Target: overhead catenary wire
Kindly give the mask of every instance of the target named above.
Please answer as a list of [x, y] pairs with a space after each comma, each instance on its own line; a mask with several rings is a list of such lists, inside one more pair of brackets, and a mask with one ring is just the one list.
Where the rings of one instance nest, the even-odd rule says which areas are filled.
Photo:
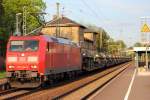
[[79, 1], [77, 7], [78, 5], [78, 7], [74, 9], [70, 8], [73, 7], [71, 6], [76, 4], [71, 4], [72, 3], [67, 4], [67, 6], [63, 3], [61, 3], [63, 6], [62, 10], [63, 8], [62, 15], [64, 16], [68, 16], [72, 18], [75, 18], [76, 21], [82, 24], [83, 24], [83, 22], [91, 23], [93, 24], [95, 23], [92, 23], [94, 21], [87, 20], [85, 21], [86, 18], [82, 15], [86, 15], [86, 17], [88, 17], [89, 19], [89, 14], [90, 14], [90, 17], [94, 16], [93, 15], [92, 13], [89, 13], [88, 16], [87, 16], [87, 12], [85, 12], [85, 10], [81, 8], [83, 5], [79, 5]]
[[[98, 27], [103, 27], [102, 24], [102, 23], [106, 26], [105, 20], [106, 21], [108, 21], [108, 18], [101, 13], [101, 11], [98, 11], [102, 14], [100, 16], [98, 12], [97, 14], [97, 10], [96, 12], [97, 8], [96, 10], [91, 7], [91, 3], [90, 5], [87, 1], [84, 0], [79, 1], [81, 2], [77, 2], [77, 4], [78, 7], [74, 8], [76, 9], [70, 7], [74, 7], [72, 6], [76, 4], [76, 3], [68, 2], [61, 1], [60, 4], [63, 5], [61, 9], [63, 9], [62, 13], [63, 13], [62, 15], [69, 15], [72, 19], [72, 17], [76, 17], [73, 19], [81, 19], [77, 21], [82, 23], [82, 24], [84, 23], [86, 25], [91, 24], [97, 26], [97, 24], [98, 24]], [[110, 27], [112, 27], [112, 25], [108, 25], [110, 26], [109, 29], [107, 27], [106, 29], [109, 30], [110, 33], [112, 33], [112, 29]], [[94, 21], [88, 20], [85, 19], [88, 17], [88, 19], [92, 19]], [[83, 9], [85, 6], [88, 10], [88, 13], [87, 10]], [[66, 13], [66, 12], [70, 12], [67, 14]], [[66, 5], [67, 2], [67, 6]], [[96, 22], [100, 22], [98, 23]], [[81, 17], [82, 16], [84, 17]]]
[[84, 3], [82, 4], [86, 4], [85, 5], [90, 11], [91, 9], [91, 11], [98, 19], [102, 19], [100, 17], [96, 12], [90, 5], [89, 7], [89, 4], [83, 0], [80, 0]]
[[[91, 7], [88, 3], [89, 2], [84, 1], [86, 0], [81, 0], [81, 1], [87, 8], [88, 10], [89, 8], [90, 12], [92, 12], [95, 16], [95, 17], [97, 20], [98, 21], [101, 19], [105, 20], [103, 21], [100, 22], [105, 24], [105, 21], [106, 21], [110, 20], [105, 16], [102, 14], [101, 15], [101, 16], [97, 13], [96, 10]], [[112, 34], [113, 32], [111, 31], [112, 29], [111, 24], [110, 27], [111, 29], [109, 30]], [[101, 11], [99, 9], [99, 12], [103, 13]], [[102, 16], [103, 16], [103, 18], [101, 17]], [[108, 25], [107, 24], [107, 26], [108, 26]], [[102, 27], [102, 26], [101, 25], [101, 27]]]

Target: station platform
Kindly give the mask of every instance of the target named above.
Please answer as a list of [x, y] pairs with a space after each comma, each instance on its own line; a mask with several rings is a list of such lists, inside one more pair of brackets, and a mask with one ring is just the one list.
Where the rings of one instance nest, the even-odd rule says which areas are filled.
[[99, 90], [88, 99], [90, 100], [150, 100], [150, 71], [141, 70], [141, 69], [135, 67], [134, 64], [129, 67], [122, 73], [119, 75], [114, 79], [107, 84], [102, 88]]

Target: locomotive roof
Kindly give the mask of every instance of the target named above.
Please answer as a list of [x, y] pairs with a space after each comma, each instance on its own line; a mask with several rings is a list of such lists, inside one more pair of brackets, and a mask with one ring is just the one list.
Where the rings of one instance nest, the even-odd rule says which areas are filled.
[[83, 25], [81, 25], [81, 24], [74, 21], [69, 18], [63, 16], [58, 19], [55, 18], [46, 24], [46, 28], [48, 26], [54, 27], [52, 26], [56, 27], [57, 25], [58, 20], [59, 21], [59, 25], [62, 26], [78, 26], [83, 28], [87, 28]]
[[51, 42], [55, 42], [59, 43], [64, 44], [75, 46], [80, 46], [76, 43], [75, 43], [68, 39], [62, 38], [57, 38], [53, 36], [47, 35], [40, 35], [36, 36], [11, 36], [10, 40], [15, 39], [28, 39], [26, 38], [31, 39], [40, 39], [38, 38], [42, 37], [47, 41]]
[[27, 39], [40, 39], [38, 38], [42, 37], [47, 41], [51, 42], [55, 42], [59, 43], [64, 44], [75, 46], [80, 46], [76, 43], [75, 43], [68, 39], [57, 37], [57, 38], [53, 36], [47, 35], [38, 35], [36, 36], [11, 36], [10, 40], [13, 40], [18, 39], [16, 40], [20, 39], [24, 39], [22, 40]]

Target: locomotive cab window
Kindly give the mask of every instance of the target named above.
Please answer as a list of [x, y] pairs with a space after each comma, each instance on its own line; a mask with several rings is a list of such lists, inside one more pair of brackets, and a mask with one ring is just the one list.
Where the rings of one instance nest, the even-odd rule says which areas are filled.
[[10, 51], [17, 51], [21, 52], [28, 51], [37, 51], [39, 47], [39, 41], [37, 40], [12, 40], [10, 43]]

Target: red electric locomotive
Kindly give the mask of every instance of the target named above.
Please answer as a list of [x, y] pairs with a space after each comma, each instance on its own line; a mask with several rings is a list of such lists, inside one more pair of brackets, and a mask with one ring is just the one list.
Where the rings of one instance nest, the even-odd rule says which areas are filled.
[[7, 47], [7, 54], [6, 65], [7, 77], [12, 87], [36, 87], [46, 82], [47, 81], [53, 80], [59, 76], [63, 77], [63, 76], [73, 72], [80, 71], [82, 67], [81, 68], [82, 65], [80, 47], [73, 43], [69, 40], [61, 38], [52, 37], [47, 35], [41, 35], [37, 36], [12, 36], [9, 40]]

